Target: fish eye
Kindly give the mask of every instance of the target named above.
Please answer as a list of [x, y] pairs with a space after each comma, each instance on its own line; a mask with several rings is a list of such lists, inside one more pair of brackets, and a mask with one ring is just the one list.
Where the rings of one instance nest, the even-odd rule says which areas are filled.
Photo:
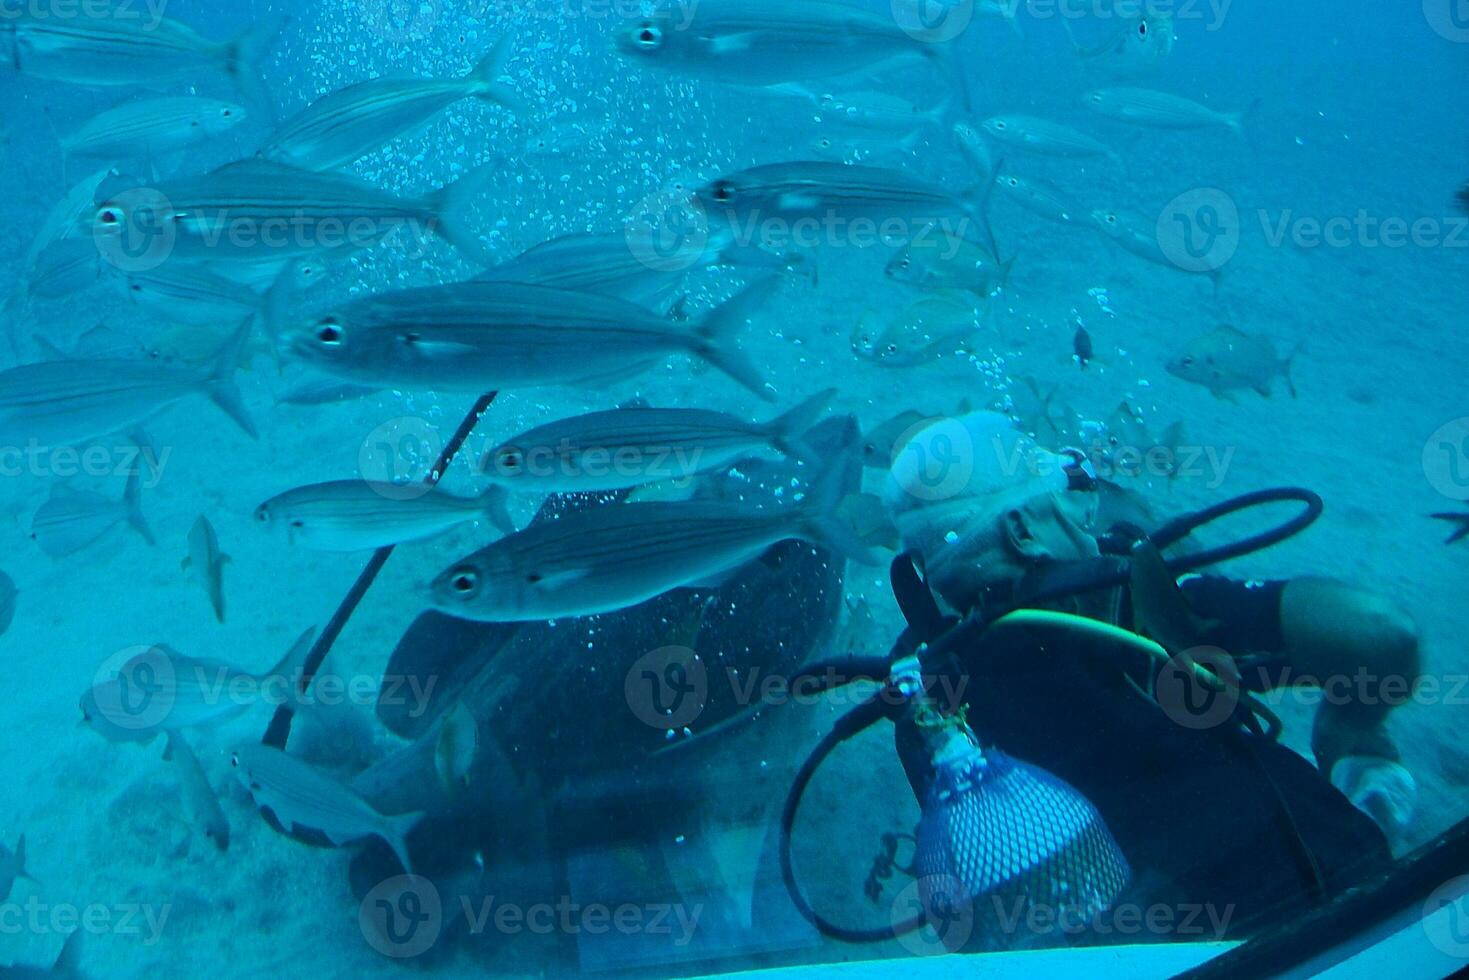
[[122, 214], [119, 210], [113, 207], [104, 207], [97, 214], [97, 219], [100, 224], [110, 226], [118, 224], [123, 220]]
[[732, 184], [728, 181], [724, 180], [720, 180], [713, 185], [712, 192], [712, 196], [714, 200], [720, 203], [729, 203], [734, 198], [734, 189]]
[[1195, 358], [1191, 355], [1186, 355], [1181, 360], [1181, 365], [1187, 367], [1193, 365], [1195, 362]]
[[1007, 128], [1007, 124], [1002, 120], [996, 120], [993, 124], [994, 128], [998, 130], [1004, 130]]
[[649, 22], [645, 22], [639, 29], [636, 36], [639, 47], [649, 50], [654, 50], [661, 46], [663, 35], [661, 29]]
[[518, 471], [522, 463], [522, 453], [517, 449], [509, 448], [501, 451], [498, 461], [501, 468], [510, 471]]
[[232, 117], [232, 109], [226, 108], [222, 110], [222, 115], [224, 118], [228, 118]]
[[261, 505], [255, 512], [255, 517], [256, 521], [263, 524], [268, 524], [271, 520], [271, 514], [267, 507]]
[[1138, 29], [1139, 38], [1146, 38], [1149, 31], [1148, 23], [1144, 20], [1139, 22]]
[[238, 753], [231, 753], [231, 766], [237, 768], [241, 765]]
[[449, 583], [454, 592], [461, 597], [471, 597], [479, 590], [479, 575], [470, 569], [463, 569], [454, 574]]
[[333, 348], [340, 347], [344, 338], [344, 333], [338, 320], [329, 317], [322, 320], [318, 325], [315, 335], [318, 342], [324, 346]]
[[534, 585], [539, 583], [543, 580], [543, 576], [537, 572], [530, 572], [525, 576], [527, 583]]

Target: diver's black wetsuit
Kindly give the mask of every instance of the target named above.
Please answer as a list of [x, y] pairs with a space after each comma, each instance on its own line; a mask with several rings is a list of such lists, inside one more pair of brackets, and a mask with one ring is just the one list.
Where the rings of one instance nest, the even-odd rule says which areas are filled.
[[[1074, 634], [1012, 628], [984, 641], [983, 655], [968, 658], [968, 720], [982, 743], [1053, 772], [1085, 794], [1102, 814], [1134, 872], [1135, 891], [1126, 901], [1209, 903], [1230, 914], [1229, 935], [1237, 936], [1292, 916], [1387, 868], [1392, 859], [1383, 833], [1308, 761], [1284, 746], [1230, 724], [1189, 727], [1140, 692], [1129, 679], [1147, 689], [1148, 666], [1140, 654], [1121, 663], [1114, 644], [1102, 650]], [[1204, 640], [1232, 652], [1264, 653], [1281, 648], [1280, 598], [1285, 582], [1246, 583], [1210, 576], [1190, 578], [1180, 583], [1198, 615], [1222, 623]], [[1246, 671], [1240, 682], [1248, 689], [1271, 686], [1268, 672]]]

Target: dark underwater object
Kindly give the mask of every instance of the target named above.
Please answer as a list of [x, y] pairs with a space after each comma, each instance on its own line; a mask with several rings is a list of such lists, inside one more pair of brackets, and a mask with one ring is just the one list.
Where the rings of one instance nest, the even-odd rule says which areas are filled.
[[1447, 521], [1456, 526], [1444, 543], [1451, 544], [1469, 536], [1469, 512], [1440, 512], [1430, 515], [1432, 518]]

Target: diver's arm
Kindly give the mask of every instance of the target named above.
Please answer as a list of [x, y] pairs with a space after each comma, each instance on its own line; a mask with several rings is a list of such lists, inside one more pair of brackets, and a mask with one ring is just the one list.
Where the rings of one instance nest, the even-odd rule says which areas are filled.
[[1312, 745], [1319, 767], [1328, 774], [1344, 756], [1367, 756], [1396, 761], [1400, 756], [1384, 728], [1390, 709], [1409, 700], [1421, 673], [1418, 629], [1406, 612], [1381, 595], [1326, 578], [1300, 578], [1286, 584], [1280, 598], [1280, 623], [1285, 659], [1300, 678], [1310, 677], [1320, 684], [1325, 695], [1317, 714]]

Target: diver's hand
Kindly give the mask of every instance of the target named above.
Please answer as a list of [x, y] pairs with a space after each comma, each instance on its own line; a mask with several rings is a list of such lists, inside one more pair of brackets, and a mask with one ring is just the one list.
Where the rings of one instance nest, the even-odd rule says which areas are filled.
[[1330, 781], [1359, 808], [1369, 815], [1393, 841], [1411, 824], [1416, 807], [1417, 797], [1416, 783], [1410, 772], [1398, 762], [1374, 756], [1350, 755], [1342, 758], [1331, 768]]

